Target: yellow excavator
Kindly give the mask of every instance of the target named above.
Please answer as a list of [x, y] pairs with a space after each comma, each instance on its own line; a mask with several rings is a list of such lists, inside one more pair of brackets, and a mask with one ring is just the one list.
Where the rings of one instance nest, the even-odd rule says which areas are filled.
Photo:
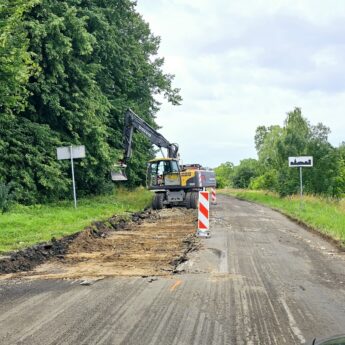
[[[198, 192], [208, 187], [215, 187], [216, 183], [215, 174], [212, 170], [204, 168], [198, 164], [190, 164], [180, 165], [179, 160], [178, 145], [170, 142], [148, 124], [130, 109], [125, 112], [124, 141], [124, 156], [122, 161], [117, 165], [118, 170], [112, 172], [112, 181], [126, 181], [127, 177], [125, 171], [127, 163], [131, 156], [131, 152], [132, 138], [134, 129], [147, 136], [151, 143], [159, 147], [163, 155], [163, 158], [157, 158], [148, 162], [147, 177], [146, 183], [148, 189], [155, 193], [152, 203], [152, 209], [161, 209], [165, 206], [184, 206], [188, 208], [197, 208], [198, 204]], [[162, 148], [167, 149], [167, 157], [164, 157]]]

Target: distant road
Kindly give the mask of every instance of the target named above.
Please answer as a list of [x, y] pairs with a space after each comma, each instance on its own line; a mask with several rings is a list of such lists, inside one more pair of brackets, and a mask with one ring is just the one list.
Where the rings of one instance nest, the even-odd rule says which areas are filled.
[[0, 344], [23, 344], [27, 345], [48, 344], [139, 344], [171, 345], [208, 344], [261, 344], [266, 345], [301, 344], [312, 338], [345, 332], [345, 256], [327, 242], [305, 230], [278, 213], [267, 208], [226, 196], [218, 196], [218, 204], [212, 208], [212, 238], [202, 241], [204, 248], [198, 252], [192, 253], [190, 260], [180, 267], [181, 274], [157, 278], [121, 277], [104, 279], [91, 285], [82, 285], [77, 281], [60, 280], [34, 281], [0, 281]]

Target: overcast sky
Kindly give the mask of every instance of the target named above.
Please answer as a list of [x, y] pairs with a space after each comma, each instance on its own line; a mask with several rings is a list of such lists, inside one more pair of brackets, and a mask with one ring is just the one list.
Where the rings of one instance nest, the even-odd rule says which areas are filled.
[[256, 126], [263, 125], [283, 124], [287, 112], [297, 106], [302, 108], [302, 113], [312, 124], [323, 123], [331, 128], [330, 142], [337, 147], [345, 138], [345, 24], [345, 1], [340, 0], [157, 0], [138, 0], [137, 9], [149, 24], [153, 33], [162, 37], [159, 55], [165, 57], [165, 71], [175, 75], [174, 87], [180, 87], [183, 100], [182, 106], [175, 107], [164, 103], [156, 121], [162, 126], [161, 133], [170, 141], [179, 143], [181, 156], [185, 163], [197, 162], [213, 168], [226, 160], [237, 164], [241, 159], [255, 157], [254, 137]]

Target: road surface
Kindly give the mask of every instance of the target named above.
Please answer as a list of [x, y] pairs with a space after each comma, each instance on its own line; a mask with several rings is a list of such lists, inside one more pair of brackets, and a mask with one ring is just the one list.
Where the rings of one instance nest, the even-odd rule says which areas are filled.
[[141, 344], [171, 345], [210, 344], [264, 344], [302, 344], [314, 337], [345, 333], [345, 256], [327, 242], [297, 225], [278, 213], [262, 206], [224, 196], [218, 196], [218, 205], [212, 207], [211, 216], [212, 238], [202, 240], [203, 249], [190, 255], [190, 260], [179, 267], [180, 274], [158, 277], [119, 277], [103, 279], [88, 285], [80, 285], [80, 280], [18, 280], [0, 281], [0, 344], [46, 345], [59, 344]]

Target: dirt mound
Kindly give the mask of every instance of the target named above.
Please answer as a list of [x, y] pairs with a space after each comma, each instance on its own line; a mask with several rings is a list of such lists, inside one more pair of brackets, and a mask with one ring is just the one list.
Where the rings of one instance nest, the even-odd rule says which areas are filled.
[[4, 259], [0, 260], [0, 273], [10, 273], [22, 271], [27, 271], [31, 270], [38, 265], [53, 257], [64, 256], [62, 255], [66, 254], [69, 243], [72, 242], [76, 235], [72, 235], [59, 240], [52, 239], [51, 243], [44, 243], [36, 245], [27, 249], [12, 253], [9, 257]]
[[190, 251], [196, 249], [198, 239], [194, 236], [196, 224], [196, 215], [194, 210], [188, 210], [180, 208], [157, 210], [134, 214], [128, 219], [113, 217], [104, 222], [96, 222], [80, 233], [47, 243], [38, 245], [20, 252], [13, 253], [10, 258], [0, 261], [0, 273], [9, 273], [26, 271], [30, 272], [10, 276], [52, 278], [67, 278], [98, 277], [122, 275], [161, 275], [173, 273], [177, 265], [186, 260], [186, 254]]

